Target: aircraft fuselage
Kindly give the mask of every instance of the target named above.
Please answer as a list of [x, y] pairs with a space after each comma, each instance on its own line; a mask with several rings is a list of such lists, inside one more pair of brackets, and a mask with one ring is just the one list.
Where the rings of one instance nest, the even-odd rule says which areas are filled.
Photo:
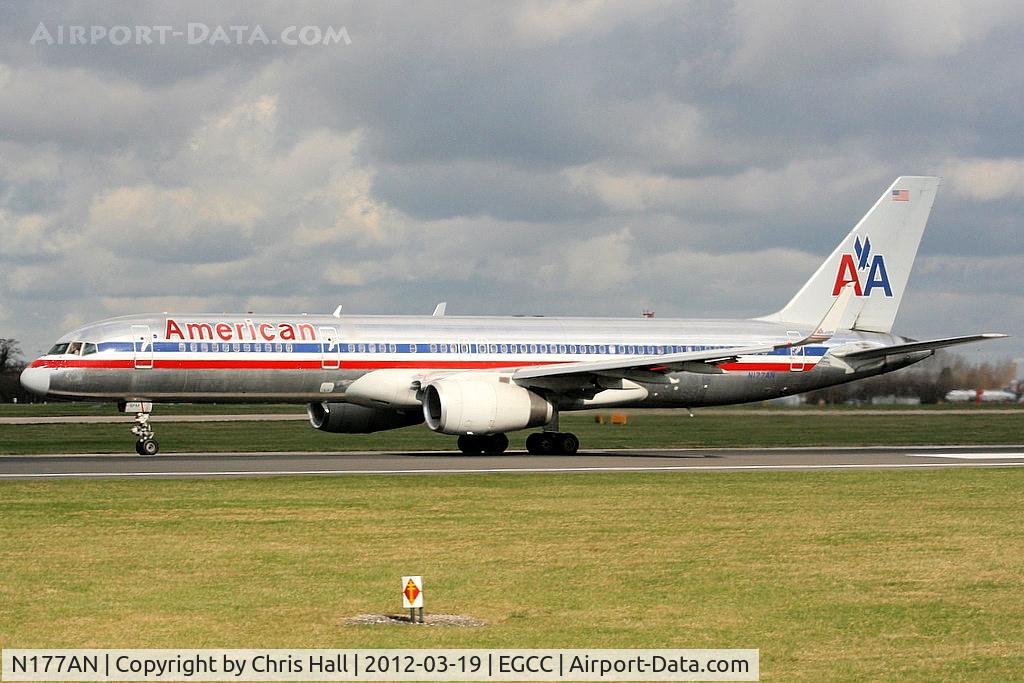
[[[434, 375], [477, 370], [501, 373], [523, 367], [777, 343], [800, 338], [808, 331], [764, 321], [653, 319], [515, 317], [171, 315], [153, 316], [119, 317], [87, 326], [62, 337], [52, 351], [32, 364], [49, 397], [85, 400], [172, 402], [288, 402], [345, 401], [347, 388], [357, 379], [377, 370], [400, 369]], [[837, 332], [829, 341], [743, 357], [718, 366], [722, 374], [675, 372], [654, 378], [631, 377], [647, 394], [618, 392], [620, 398], [602, 404], [571, 397], [560, 398], [560, 409], [571, 410], [603, 405], [658, 407], [693, 407], [758, 401], [822, 388], [906, 366], [930, 354], [853, 373], [829, 363], [828, 350], [855, 343], [890, 345], [904, 340], [894, 335], [845, 330]]]

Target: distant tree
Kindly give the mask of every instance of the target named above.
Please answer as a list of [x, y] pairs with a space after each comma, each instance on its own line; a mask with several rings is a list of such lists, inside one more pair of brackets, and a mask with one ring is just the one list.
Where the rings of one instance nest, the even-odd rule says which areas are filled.
[[10, 338], [0, 338], [0, 401], [5, 403], [15, 399], [22, 403], [33, 398], [27, 393], [19, 383], [19, 374], [24, 365], [20, 360], [21, 349], [17, 340]]
[[943, 400], [950, 389], [998, 389], [1009, 385], [1017, 375], [1017, 367], [1012, 361], [1006, 360], [994, 362], [972, 362], [961, 356], [945, 351], [940, 351], [933, 356], [907, 369], [809, 393], [806, 399], [808, 403], [841, 403], [853, 400], [867, 402], [877, 396], [917, 397], [924, 403], [936, 403]]
[[16, 366], [21, 353], [19, 342], [15, 339], [11, 338], [0, 338], [0, 373]]

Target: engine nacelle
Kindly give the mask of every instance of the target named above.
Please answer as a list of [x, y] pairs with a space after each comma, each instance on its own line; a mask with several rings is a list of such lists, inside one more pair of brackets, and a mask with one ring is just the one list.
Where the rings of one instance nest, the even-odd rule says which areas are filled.
[[399, 428], [422, 423], [424, 419], [423, 415], [419, 410], [399, 411], [387, 409], [370, 408], [348, 403], [309, 403], [307, 410], [312, 426], [323, 431], [335, 433], [369, 433]]
[[517, 430], [547, 424], [551, 419], [554, 409], [551, 403], [537, 394], [519, 386], [494, 380], [476, 379], [462, 379], [452, 377], [433, 382], [425, 388], [423, 398], [423, 415], [428, 427], [435, 431], [448, 434], [490, 434]]

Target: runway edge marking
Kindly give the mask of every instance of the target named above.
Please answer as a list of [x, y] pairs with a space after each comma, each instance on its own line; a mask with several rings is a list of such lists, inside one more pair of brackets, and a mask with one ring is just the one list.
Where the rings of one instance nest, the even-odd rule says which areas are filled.
[[57, 473], [22, 473], [0, 474], [0, 479], [114, 478], [170, 478], [268, 476], [387, 475], [525, 473], [565, 473], [662, 472], [683, 471], [696, 472], [749, 471], [796, 471], [874, 469], [900, 469], [1001, 468], [1024, 467], [1024, 462], [941, 462], [937, 463], [909, 463], [802, 465], [670, 466], [650, 467], [506, 468], [460, 469], [353, 470], [254, 470], [187, 472], [83, 472]]

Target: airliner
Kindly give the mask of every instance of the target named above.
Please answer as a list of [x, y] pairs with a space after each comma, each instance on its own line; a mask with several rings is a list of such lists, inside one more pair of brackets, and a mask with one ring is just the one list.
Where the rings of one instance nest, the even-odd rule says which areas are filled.
[[162, 314], [119, 317], [87, 325], [66, 335], [22, 372], [21, 383], [32, 392], [48, 398], [117, 402], [121, 411], [136, 414], [132, 429], [139, 455], [155, 455], [159, 449], [149, 417], [159, 403], [285, 402], [306, 404], [312, 427], [331, 433], [370, 433], [424, 423], [435, 432], [455, 436], [463, 454], [500, 454], [508, 448], [507, 432], [539, 427], [525, 442], [530, 454], [575, 454], [581, 445], [576, 435], [559, 430], [559, 413], [596, 408], [689, 408], [761, 401], [836, 385], [900, 369], [926, 358], [940, 348], [1007, 336], [988, 333], [920, 341], [894, 335], [892, 328], [941, 179], [905, 176], [896, 179], [785, 306], [775, 313], [748, 320], [634, 318], [448, 316], [440, 304], [433, 315], [401, 316], [326, 315], [255, 315]]

